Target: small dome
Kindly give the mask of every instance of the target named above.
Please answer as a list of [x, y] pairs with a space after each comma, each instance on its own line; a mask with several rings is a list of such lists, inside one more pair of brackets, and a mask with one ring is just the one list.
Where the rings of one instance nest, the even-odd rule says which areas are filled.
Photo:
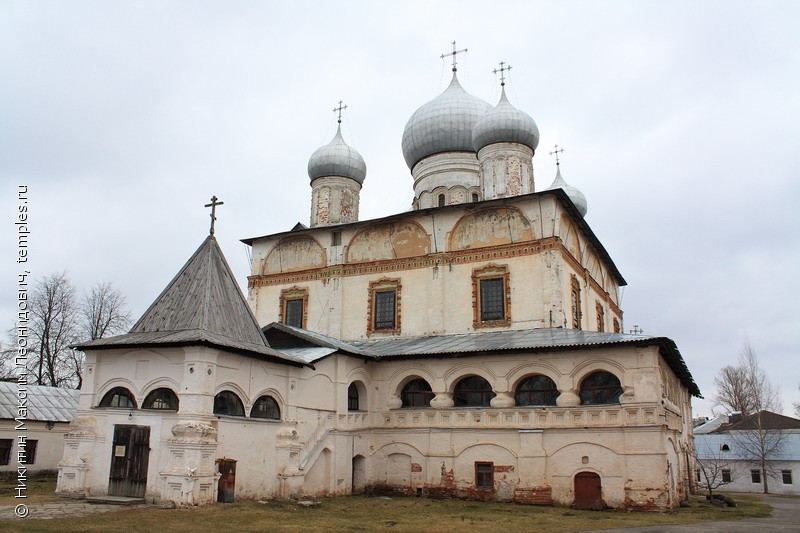
[[475, 151], [494, 143], [506, 142], [523, 144], [535, 151], [539, 141], [540, 134], [537, 126], [532, 118], [527, 114], [511, 105], [507, 98], [503, 87], [498, 105], [492, 109], [477, 122], [472, 132], [472, 142]]
[[475, 124], [492, 107], [488, 103], [466, 92], [460, 85], [454, 71], [451, 83], [442, 94], [417, 109], [406, 124], [402, 139], [402, 149], [407, 165], [411, 169], [423, 158], [437, 153], [458, 151], [475, 152], [472, 142], [472, 131]]
[[366, 175], [366, 165], [364, 159], [356, 150], [345, 143], [341, 133], [341, 125], [338, 126], [336, 135], [330, 143], [317, 149], [309, 159], [308, 172], [311, 181], [321, 177], [334, 176], [350, 178], [362, 185]]
[[579, 212], [584, 218], [588, 209], [586, 198], [578, 189], [567, 184], [560, 174], [560, 165], [558, 168], [556, 177], [552, 184], [544, 190], [552, 190], [560, 188], [564, 190]]

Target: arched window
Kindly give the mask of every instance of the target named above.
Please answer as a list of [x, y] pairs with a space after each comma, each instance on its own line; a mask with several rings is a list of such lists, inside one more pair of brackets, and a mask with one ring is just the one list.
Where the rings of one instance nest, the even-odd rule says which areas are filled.
[[455, 407], [485, 407], [490, 406], [490, 400], [496, 396], [489, 382], [480, 376], [470, 376], [459, 381], [455, 387], [454, 400]]
[[438, 206], [441, 207], [446, 205], [446, 197], [444, 193], [438, 195]]
[[252, 407], [250, 417], [253, 418], [280, 420], [280, 409], [277, 402], [273, 397], [266, 395], [259, 397]]
[[556, 399], [560, 393], [552, 379], [543, 375], [533, 375], [523, 380], [518, 386], [516, 390], [515, 396], [516, 406], [556, 405]]
[[402, 407], [430, 407], [430, 402], [434, 396], [431, 387], [425, 379], [418, 378], [410, 381], [404, 386], [401, 393]]
[[619, 399], [622, 393], [622, 390], [619, 379], [611, 373], [603, 371], [598, 371], [591, 374], [582, 381], [580, 389], [580, 394], [581, 404], [585, 405], [596, 404], [606, 404], [619, 403]]
[[149, 409], [170, 410], [177, 411], [179, 404], [178, 398], [172, 390], [168, 388], [159, 388], [150, 392], [146, 397], [143, 404], [143, 409]]
[[136, 409], [137, 405], [133, 394], [127, 389], [123, 387], [114, 387], [104, 395], [99, 405], [101, 407], [114, 407], [121, 408]]
[[348, 411], [359, 411], [359, 392], [357, 387], [355, 383], [351, 383], [348, 389]]
[[217, 415], [223, 415], [244, 417], [245, 416], [243, 403], [239, 397], [234, 393], [230, 391], [222, 391], [215, 396], [213, 412]]

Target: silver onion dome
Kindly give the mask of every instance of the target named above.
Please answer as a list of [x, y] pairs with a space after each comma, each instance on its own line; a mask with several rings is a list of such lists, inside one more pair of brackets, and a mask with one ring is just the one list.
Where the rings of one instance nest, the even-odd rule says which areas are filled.
[[310, 158], [308, 164], [308, 175], [312, 181], [321, 177], [336, 176], [350, 178], [362, 185], [366, 175], [366, 164], [359, 152], [345, 143], [341, 133], [341, 125], [338, 126], [336, 134], [330, 143], [317, 149]]
[[494, 143], [506, 142], [523, 144], [535, 151], [538, 145], [540, 136], [538, 128], [534, 121], [529, 115], [513, 106], [507, 99], [504, 87], [502, 87], [501, 97], [498, 104], [482, 117], [475, 125], [472, 132], [472, 141], [474, 150], [478, 151], [484, 147]]
[[560, 170], [560, 166], [558, 166], [556, 177], [552, 184], [544, 190], [552, 190], [560, 188], [564, 190], [575, 206], [583, 218], [587, 213], [588, 208], [586, 198], [580, 190], [567, 184], [561, 175]]
[[458, 151], [475, 152], [472, 142], [472, 131], [475, 124], [492, 107], [488, 103], [466, 92], [460, 85], [454, 71], [452, 81], [445, 91], [416, 110], [406, 124], [402, 139], [402, 149], [407, 165], [411, 169], [423, 158], [437, 153]]

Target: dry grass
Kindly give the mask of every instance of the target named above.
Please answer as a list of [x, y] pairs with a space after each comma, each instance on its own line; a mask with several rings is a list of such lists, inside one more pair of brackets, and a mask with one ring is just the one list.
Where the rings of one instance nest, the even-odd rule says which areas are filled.
[[[269, 500], [266, 504], [250, 501], [188, 509], [165, 510], [153, 508], [129, 509], [78, 518], [42, 521], [28, 520], [11, 520], [0, 523], [0, 530], [7, 532], [96, 532], [123, 531], [127, 533], [159, 531], [179, 532], [218, 531], [229, 533], [262, 531], [271, 532], [363, 532], [384, 531], [400, 533], [413, 532], [513, 532], [535, 530], [542, 533], [570, 532], [623, 527], [676, 524], [712, 520], [733, 520], [745, 517], [769, 516], [771, 508], [758, 497], [737, 497], [737, 508], [712, 506], [698, 499], [689, 507], [670, 513], [642, 513], [577, 511], [563, 508], [419, 498], [402, 498], [382, 499], [367, 497], [348, 497], [324, 499], [318, 508], [304, 508], [289, 500]], [[11, 504], [7, 495], [0, 497], [0, 505]]]

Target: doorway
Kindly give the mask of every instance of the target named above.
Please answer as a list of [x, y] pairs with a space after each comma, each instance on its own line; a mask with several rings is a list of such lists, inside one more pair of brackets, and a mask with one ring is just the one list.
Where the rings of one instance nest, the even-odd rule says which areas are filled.
[[149, 442], [150, 426], [120, 425], [115, 425], [111, 457], [111, 463], [108, 492], [109, 495], [143, 498], [145, 494], [150, 451]]
[[575, 499], [573, 506], [579, 509], [596, 510], [600, 510], [604, 508], [604, 504], [602, 498], [602, 492], [601, 479], [599, 475], [593, 472], [581, 472], [575, 475], [574, 481]]
[[366, 477], [365, 458], [359, 454], [352, 458], [352, 493], [355, 494], [364, 492], [366, 488]]

